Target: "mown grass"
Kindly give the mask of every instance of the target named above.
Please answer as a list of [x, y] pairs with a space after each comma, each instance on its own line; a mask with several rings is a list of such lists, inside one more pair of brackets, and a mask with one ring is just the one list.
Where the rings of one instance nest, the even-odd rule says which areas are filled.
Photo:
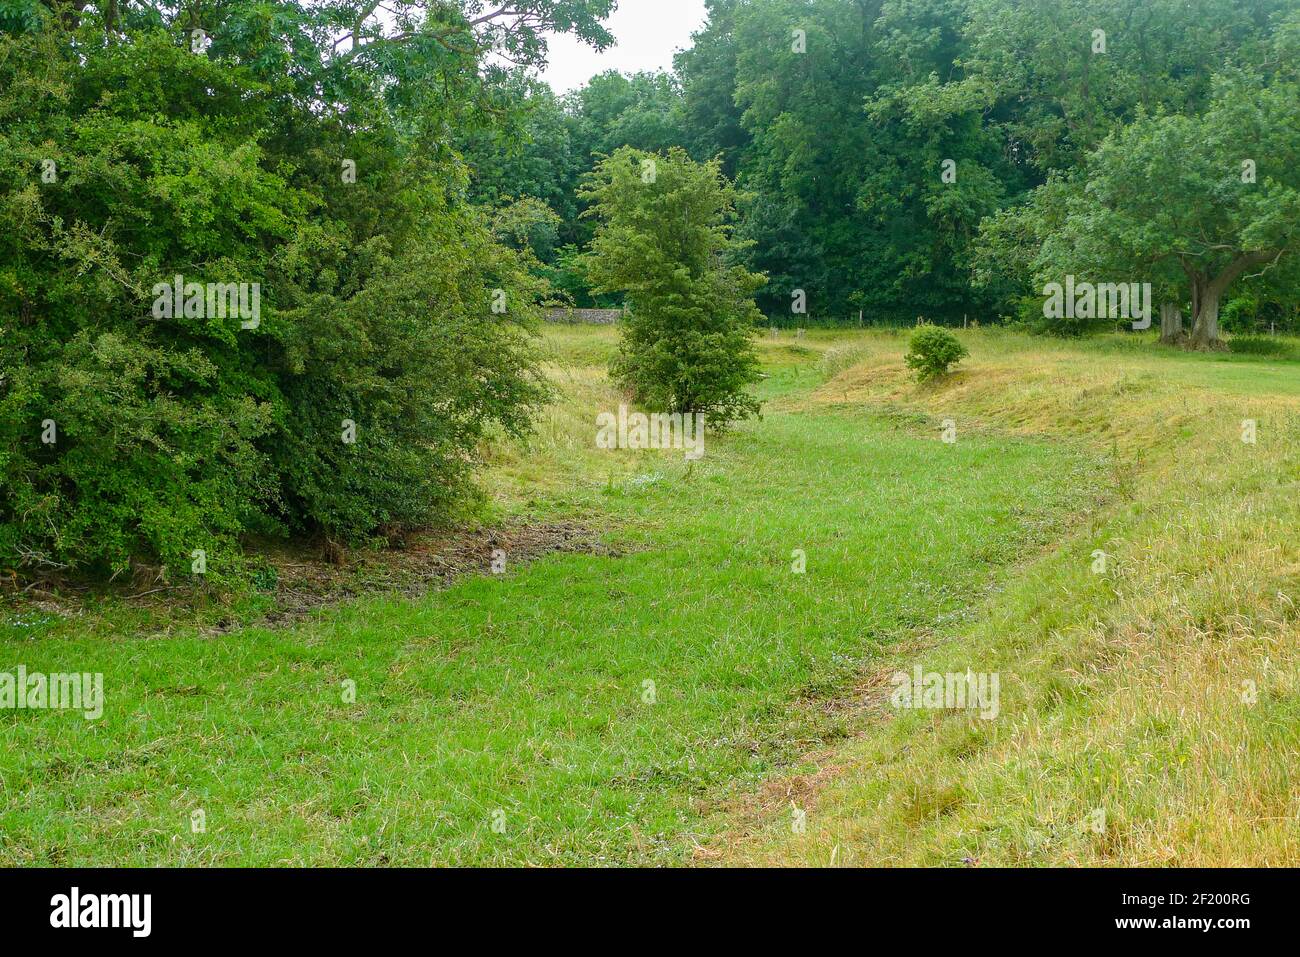
[[[808, 754], [861, 729], [855, 711], [838, 705], [894, 649], [960, 630], [997, 590], [1015, 582], [1014, 568], [1059, 540], [1079, 514], [1114, 494], [1098, 453], [1063, 443], [980, 428], [947, 445], [926, 411], [899, 413], [875, 402], [828, 403], [822, 365], [830, 351], [858, 341], [884, 351], [859, 369], [884, 369], [902, 339], [826, 333], [762, 342], [769, 414], [724, 437], [708, 435], [706, 457], [691, 465], [668, 453], [604, 452], [594, 448], [594, 415], [620, 401], [601, 371], [614, 340], [609, 330], [553, 329], [547, 332], [548, 370], [560, 393], [529, 446], [495, 448], [486, 486], [498, 515], [581, 518], [598, 529], [619, 555], [555, 555], [412, 600], [379, 595], [331, 608], [288, 628], [243, 627], [213, 638], [184, 627], [146, 638], [138, 611], [102, 607], [84, 616], [24, 612], [0, 622], [0, 670], [104, 672], [106, 705], [100, 721], [57, 711], [0, 711], [0, 862], [11, 864], [424, 864], [685, 862], [718, 844], [736, 820], [719, 812]], [[793, 550], [806, 552], [806, 574], [792, 572]], [[206, 831], [191, 831], [194, 810], [206, 814]], [[355, 682], [355, 701], [344, 701], [344, 682]]]
[[[932, 389], [917, 388], [903, 376], [898, 339], [876, 336], [857, 344], [851, 361], [801, 405], [801, 409], [894, 409], [899, 415], [954, 416], [961, 425], [1093, 449], [1115, 494], [959, 623], [923, 645], [898, 645], [862, 684], [849, 744], [812, 751], [793, 773], [734, 810], [738, 827], [706, 855], [727, 863], [1013, 865], [1295, 865], [1300, 859], [1300, 631], [1295, 604], [1300, 585], [1300, 366], [1250, 357], [1180, 353], [1131, 337], [1062, 344], [993, 331], [965, 337], [973, 353], [958, 375]], [[987, 722], [958, 712], [895, 710], [887, 704], [887, 675], [920, 663], [925, 670], [1001, 673], [1000, 717]], [[806, 813], [806, 832], [792, 833], [788, 811], [792, 800]], [[1247, 419], [1255, 424], [1256, 442], [1244, 442]], [[1104, 571], [1096, 566], [1095, 551], [1108, 553]]]
[[[286, 629], [247, 627], [214, 638], [185, 627], [151, 628], [148, 610], [102, 603], [77, 616], [27, 609], [0, 619], [0, 671], [104, 671], [107, 704], [99, 722], [62, 712], [0, 711], [0, 863], [90, 864], [764, 863], [787, 864], [1293, 864], [1300, 860], [1296, 595], [1300, 594], [1300, 367], [1274, 354], [1195, 356], [1127, 335], [1064, 343], [990, 329], [961, 333], [973, 353], [953, 378], [920, 388], [904, 374], [905, 333], [812, 332], [761, 340], [769, 414], [724, 438], [709, 434], [706, 458], [691, 467], [671, 455], [596, 450], [593, 418], [621, 401], [601, 371], [615, 338], [612, 329], [552, 328], [543, 343], [557, 396], [528, 446], [495, 445], [485, 483], [496, 517], [581, 520], [597, 528], [618, 555], [556, 555], [413, 600], [379, 595], [326, 609]], [[933, 671], [997, 671], [1002, 677], [998, 718], [890, 708], [887, 676], [918, 664]], [[807, 574], [791, 572], [794, 548], [807, 552]], [[938, 441], [943, 419], [955, 423], [956, 444]], [[194, 809], [206, 812], [206, 833], [190, 831]], [[1244, 419], [1255, 420], [1256, 443], [1241, 441]], [[342, 682], [356, 682], [356, 702], [343, 702]], [[804, 834], [791, 829], [794, 810], [807, 814]]]

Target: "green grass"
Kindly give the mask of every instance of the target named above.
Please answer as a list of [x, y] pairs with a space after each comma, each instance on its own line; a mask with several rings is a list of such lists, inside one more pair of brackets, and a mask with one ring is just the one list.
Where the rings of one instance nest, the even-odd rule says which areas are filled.
[[[496, 449], [486, 483], [500, 515], [584, 517], [622, 555], [554, 555], [413, 600], [378, 596], [330, 608], [294, 628], [244, 627], [214, 638], [187, 631], [147, 638], [141, 614], [109, 605], [79, 618], [25, 611], [0, 623], [0, 670], [104, 672], [106, 708], [99, 722], [64, 712], [0, 711], [0, 862], [12, 864], [469, 864], [679, 862], [731, 823], [717, 809], [852, 729], [833, 704], [894, 647], [958, 627], [1019, 564], [1059, 539], [1075, 511], [1094, 500], [1100, 457], [1067, 444], [964, 427], [955, 445], [941, 443], [936, 418], [806, 402], [827, 374], [827, 354], [862, 337], [829, 332], [763, 343], [769, 415], [724, 437], [709, 434], [706, 457], [692, 466], [661, 453], [602, 452], [594, 448], [594, 415], [618, 402], [599, 371], [613, 340], [608, 330], [556, 329], [546, 334], [551, 376], [561, 390], [531, 446]], [[206, 813], [206, 833], [190, 833], [190, 813]], [[807, 573], [792, 572], [792, 550], [806, 551]], [[343, 703], [341, 687], [356, 682], [356, 703]]]
[[[1108, 337], [1069, 344], [988, 330], [965, 336], [973, 354], [957, 375], [929, 390], [914, 387], [901, 368], [897, 341], [869, 336], [842, 370], [797, 409], [876, 407], [906, 418], [956, 415], [964, 424], [1091, 450], [1103, 459], [1096, 502], [1049, 548], [1029, 559], [965, 618], [921, 643], [901, 643], [884, 652], [864, 682], [844, 743], [815, 749], [736, 812], [708, 858], [734, 864], [969, 865], [1295, 865], [1300, 858], [1300, 560], [1300, 369], [1275, 357], [1201, 355], [1160, 348], [1149, 339]], [[919, 665], [928, 671], [992, 671], [1002, 674], [1001, 714], [987, 723], [958, 712], [892, 711], [879, 692], [890, 672]], [[791, 799], [807, 814], [805, 832], [793, 835], [788, 817]], [[1255, 444], [1241, 441], [1246, 418], [1258, 426]], [[1109, 555], [1104, 571], [1093, 566], [1097, 548]], [[1105, 827], [1088, 826], [1100, 811]]]
[[[614, 330], [556, 327], [539, 343], [557, 393], [529, 444], [495, 443], [483, 481], [492, 520], [582, 522], [600, 532], [612, 555], [554, 554], [414, 599], [380, 595], [326, 608], [291, 628], [241, 627], [213, 638], [197, 628], [218, 614], [248, 623], [257, 607], [157, 609], [104, 598], [59, 608], [27, 604], [0, 615], [0, 671], [104, 671], [107, 703], [99, 722], [62, 712], [0, 711], [0, 862], [64, 864], [490, 864], [719, 862], [745, 864], [1296, 864], [1300, 857], [1300, 377], [1291, 340], [1246, 354], [1192, 355], [1128, 334], [1064, 343], [992, 328], [959, 333], [972, 353], [949, 379], [918, 387], [901, 364], [908, 331], [814, 331], [760, 340], [768, 414], [724, 437], [710, 433], [704, 460], [595, 448], [595, 416], [621, 401], [603, 373]], [[1001, 674], [1000, 717], [890, 709], [880, 694], [890, 673], [914, 668]], [[806, 832], [791, 831], [792, 805], [808, 814]], [[957, 443], [940, 442], [942, 420], [956, 421]], [[1242, 420], [1257, 422], [1257, 443], [1241, 442]], [[807, 574], [792, 573], [792, 550], [806, 552]], [[206, 812], [207, 832], [190, 833], [194, 809]], [[1103, 574], [1092, 570], [1097, 548], [1110, 556]], [[1100, 809], [1108, 824], [1098, 833], [1085, 824]], [[342, 701], [343, 682], [356, 682], [356, 702]]]

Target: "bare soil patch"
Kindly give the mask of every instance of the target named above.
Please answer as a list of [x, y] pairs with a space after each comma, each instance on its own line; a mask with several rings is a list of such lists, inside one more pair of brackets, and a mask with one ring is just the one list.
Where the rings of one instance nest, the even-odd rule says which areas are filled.
[[164, 634], [180, 623], [198, 624], [203, 634], [219, 635], [252, 625], [280, 627], [297, 623], [325, 607], [374, 594], [389, 594], [412, 598], [445, 588], [464, 575], [493, 573], [493, 557], [499, 553], [506, 573], [552, 552], [617, 556], [623, 553], [603, 543], [595, 530], [575, 522], [564, 521], [532, 524], [522, 522], [493, 527], [434, 530], [409, 534], [399, 546], [350, 550], [301, 544], [259, 543], [247, 551], [250, 559], [261, 565], [259, 594], [256, 599], [189, 582], [171, 584], [164, 568], [140, 565], [129, 575], [108, 583], [90, 583], [54, 573], [25, 579], [10, 571], [0, 576], [0, 605], [14, 615], [35, 614], [72, 618], [94, 613], [92, 606], [123, 603], [154, 619]]

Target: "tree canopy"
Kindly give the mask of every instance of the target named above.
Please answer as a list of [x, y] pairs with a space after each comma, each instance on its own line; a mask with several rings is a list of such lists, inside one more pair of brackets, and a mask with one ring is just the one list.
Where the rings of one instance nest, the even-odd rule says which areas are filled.
[[[1137, 208], [1111, 207], [1110, 219], [1081, 206], [1105, 195], [1120, 204], [1142, 187], [1141, 209], [1160, 212], [1166, 248], [1191, 250], [1197, 205], [1218, 205], [1208, 171], [1227, 177], [1230, 158], [1240, 186], [1241, 144], [1251, 142], [1261, 171], [1253, 192], [1239, 191], [1242, 203], [1279, 201], [1274, 220], [1284, 221], [1290, 172], [1285, 131], [1299, 17], [1294, 0], [922, 0], [708, 0], [708, 21], [676, 59], [673, 75], [622, 77], [605, 73], [563, 99], [541, 100], [535, 154], [555, 148], [551, 128], [567, 126], [567, 151], [549, 167], [564, 181], [538, 190], [573, 197], [576, 178], [621, 144], [658, 152], [679, 145], [698, 161], [718, 157], [739, 188], [737, 235], [747, 240], [745, 263], [770, 278], [757, 300], [771, 321], [806, 322], [791, 306], [798, 301], [820, 320], [961, 322], [964, 317], [1013, 318], [1041, 312], [1043, 271], [1104, 272], [1118, 281], [1151, 281], [1167, 303], [1206, 317], [1196, 343], [1218, 340], [1208, 316], [1220, 265], [1204, 254], [1202, 282], [1137, 239], [1108, 232], [1143, 217]], [[1220, 291], [1291, 323], [1298, 301], [1282, 254], [1264, 273], [1250, 266]], [[560, 247], [584, 248], [591, 240], [580, 198], [558, 204]], [[1198, 154], [1187, 166], [1170, 156], [1165, 180], [1149, 163], [1144, 187], [1129, 178], [1162, 136], [1167, 150]], [[1260, 96], [1253, 121], [1229, 109], [1227, 88], [1235, 83], [1240, 97]], [[579, 275], [569, 270], [565, 282], [584, 301], [592, 300]], [[1278, 120], [1267, 144], [1251, 130]], [[1175, 211], [1166, 200], [1173, 195], [1187, 198]], [[1264, 249], [1237, 240], [1242, 254]]]

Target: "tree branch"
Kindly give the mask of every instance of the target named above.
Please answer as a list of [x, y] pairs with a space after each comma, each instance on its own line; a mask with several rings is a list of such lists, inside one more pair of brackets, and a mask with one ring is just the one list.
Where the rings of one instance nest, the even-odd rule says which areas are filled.
[[1221, 272], [1209, 284], [1209, 290], [1214, 294], [1220, 294], [1247, 270], [1250, 266], [1259, 265], [1276, 259], [1281, 256], [1282, 250], [1275, 251], [1255, 251], [1242, 254]]

